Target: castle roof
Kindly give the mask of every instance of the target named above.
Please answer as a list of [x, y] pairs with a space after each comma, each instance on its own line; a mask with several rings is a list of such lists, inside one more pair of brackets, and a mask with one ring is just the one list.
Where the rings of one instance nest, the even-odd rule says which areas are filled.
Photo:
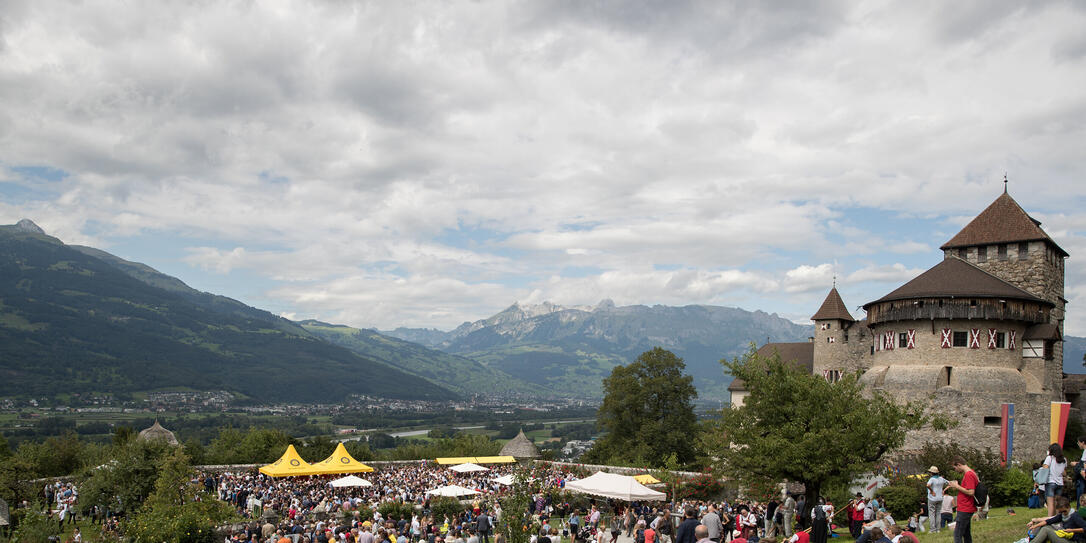
[[1029, 216], [1014, 199], [1004, 192], [999, 197], [952, 238], [941, 247], [943, 250], [962, 247], [1033, 241], [1047, 241], [1064, 257], [1069, 256], [1067, 252], [1058, 246], [1040, 227], [1040, 222]]
[[146, 440], [154, 440], [163, 439], [172, 445], [177, 445], [178, 442], [174, 434], [170, 431], [161, 426], [157, 420], [155, 420], [154, 424], [150, 427], [143, 430], [139, 433], [139, 439]]
[[1007, 298], [1037, 302], [1049, 305], [1053, 304], [1011, 284], [965, 261], [955, 257], [948, 257], [941, 262], [887, 295], [865, 305], [865, 309], [877, 303], [918, 298]]
[[[814, 353], [814, 342], [806, 342], [782, 343], [767, 343], [757, 350], [755, 355], [761, 357], [770, 357], [778, 353], [783, 362], [790, 362], [809, 372], [813, 371]], [[728, 391], [747, 391], [744, 380], [737, 378], [728, 386]]]
[[855, 322], [844, 303], [836, 288], [834, 286], [829, 293], [821, 306], [811, 319], [814, 320], [842, 320], [850, 322]]
[[539, 453], [533, 442], [527, 438], [522, 429], [518, 435], [503, 446], [499, 454], [501, 456], [511, 456], [518, 459], [523, 458], [535, 458], [539, 457]]

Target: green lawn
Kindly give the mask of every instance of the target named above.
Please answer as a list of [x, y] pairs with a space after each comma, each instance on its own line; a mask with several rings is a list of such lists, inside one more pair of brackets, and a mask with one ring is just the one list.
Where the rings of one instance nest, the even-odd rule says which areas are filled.
[[[987, 520], [974, 520], [972, 524], [972, 537], [974, 543], [1012, 543], [1026, 536], [1026, 531], [1025, 527], [1031, 518], [1045, 516], [1045, 509], [1039, 509], [1013, 508], [1017, 514], [1013, 515], [1007, 515], [1007, 507], [991, 509]], [[920, 543], [953, 543], [953, 530], [945, 529], [937, 534], [922, 532], [916, 534]], [[830, 539], [836, 543], [847, 543], [853, 541], [846, 528], [839, 526], [837, 531], [842, 537]]]

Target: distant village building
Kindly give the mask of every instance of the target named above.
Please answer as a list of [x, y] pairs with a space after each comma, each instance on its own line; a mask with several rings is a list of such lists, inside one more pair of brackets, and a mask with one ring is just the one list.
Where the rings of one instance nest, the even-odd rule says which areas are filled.
[[540, 456], [538, 450], [532, 441], [524, 434], [522, 429], [516, 437], [511, 440], [504, 445], [499, 453], [502, 456], [512, 456], [518, 461], [530, 461]]
[[[861, 383], [885, 391], [899, 400], [928, 400], [930, 409], [960, 423], [949, 431], [922, 430], [908, 435], [904, 449], [918, 449], [925, 441], [954, 442], [998, 451], [1003, 403], [1015, 403], [1014, 457], [1040, 459], [1049, 443], [1050, 402], [1064, 399], [1063, 382], [1064, 260], [1068, 256], [1006, 191], [941, 248], [945, 260], [880, 299], [865, 304], [866, 319], [856, 321], [834, 287], [813, 317], [815, 334], [809, 343], [767, 343], [758, 354], [779, 353], [783, 360], [799, 364], [833, 383], [851, 372], [862, 372]], [[733, 405], [741, 405], [748, 392], [743, 382], [734, 380], [730, 388]]]
[[170, 431], [161, 426], [156, 419], [153, 425], [141, 431], [138, 436], [139, 439], [148, 441], [159, 440], [165, 440], [171, 445], [178, 445], [179, 443], [173, 432]]

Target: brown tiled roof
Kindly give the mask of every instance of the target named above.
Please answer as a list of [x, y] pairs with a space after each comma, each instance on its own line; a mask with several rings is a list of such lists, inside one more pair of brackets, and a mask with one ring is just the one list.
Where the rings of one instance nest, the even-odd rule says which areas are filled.
[[1058, 340], [1062, 339], [1057, 323], [1042, 323], [1031, 326], [1024, 332], [1023, 339], [1045, 339]]
[[819, 309], [811, 319], [814, 320], [829, 320], [834, 319], [855, 322], [844, 303], [835, 286], [829, 293]]
[[1010, 195], [1004, 192], [999, 197], [952, 238], [941, 247], [943, 250], [960, 247], [1031, 241], [1047, 241], [1064, 256], [1069, 255], [1061, 248], [1040, 228], [1040, 223], [1029, 216]]
[[1007, 298], [1031, 301], [1054, 305], [994, 276], [967, 262], [955, 257], [948, 257], [938, 264], [887, 295], [875, 301], [865, 304], [865, 309], [876, 303], [899, 300], [922, 298]]
[[[775, 352], [779, 354], [782, 362], [792, 362], [798, 367], [809, 372], [813, 371], [814, 343], [809, 342], [783, 343], [767, 343], [757, 350], [755, 354], [760, 357], [771, 357]], [[728, 391], [747, 391], [745, 383], [742, 379], [735, 378], [728, 387]]]

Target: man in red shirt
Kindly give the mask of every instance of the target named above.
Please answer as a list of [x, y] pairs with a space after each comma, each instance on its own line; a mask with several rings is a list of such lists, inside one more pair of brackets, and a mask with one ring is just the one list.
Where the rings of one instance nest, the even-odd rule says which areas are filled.
[[971, 519], [978, 509], [974, 499], [975, 490], [979, 482], [977, 475], [965, 462], [963, 458], [957, 457], [952, 460], [953, 469], [963, 474], [961, 483], [949, 480], [947, 486], [958, 491], [957, 504], [957, 513], [955, 518], [954, 543], [972, 543], [971, 530]]

